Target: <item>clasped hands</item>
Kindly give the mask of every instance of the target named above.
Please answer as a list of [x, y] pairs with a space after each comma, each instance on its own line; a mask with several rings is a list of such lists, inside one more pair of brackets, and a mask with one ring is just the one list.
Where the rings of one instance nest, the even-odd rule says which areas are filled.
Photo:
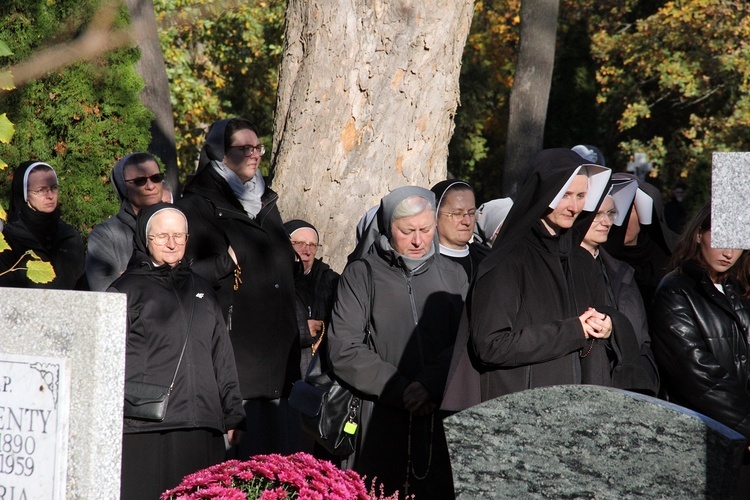
[[404, 389], [403, 397], [405, 409], [416, 416], [423, 416], [428, 415], [437, 409], [437, 404], [431, 401], [431, 397], [429, 391], [419, 382], [413, 381]]
[[607, 314], [596, 311], [596, 309], [590, 307], [578, 317], [582, 325], [586, 339], [592, 338], [606, 339], [610, 337], [613, 327], [611, 318]]

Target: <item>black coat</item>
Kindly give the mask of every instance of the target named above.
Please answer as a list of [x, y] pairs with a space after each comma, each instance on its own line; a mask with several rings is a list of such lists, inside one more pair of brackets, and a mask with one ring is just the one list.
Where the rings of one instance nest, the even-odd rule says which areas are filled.
[[211, 285], [182, 264], [174, 268], [167, 266], [154, 267], [149, 258], [137, 252], [127, 271], [111, 285], [108, 291], [127, 293], [128, 327], [125, 380], [168, 386], [174, 374], [190, 324], [190, 335], [169, 402], [165, 419], [161, 422], [149, 422], [131, 419], [124, 419], [124, 433], [132, 433], [182, 429], [206, 428], [222, 431], [244, 427], [244, 415], [234, 359], [223, 316]]
[[[55, 235], [45, 241], [41, 241], [28, 229], [22, 218], [15, 218], [4, 227], [3, 234], [7, 243], [13, 248], [0, 253], [0, 272], [7, 270], [15, 264], [27, 250], [32, 250], [44, 261], [51, 263], [56, 275], [50, 283], [35, 283], [28, 279], [26, 271], [14, 271], [0, 277], [0, 286], [28, 288], [63, 289], [86, 289], [84, 270], [84, 260], [85, 250], [81, 234], [76, 230], [61, 220], [57, 220], [57, 229]], [[19, 262], [18, 267], [25, 268], [30, 257], [26, 256]]]
[[[276, 203], [278, 195], [267, 187], [262, 198], [263, 206], [254, 220], [247, 215], [227, 184], [209, 165], [198, 172], [185, 189], [184, 196], [176, 204], [188, 218], [190, 235], [186, 251], [186, 259], [192, 260], [194, 271], [212, 283], [216, 290], [228, 324], [244, 399], [273, 399], [287, 395], [293, 381], [299, 378], [299, 343], [295, 309], [294, 264], [295, 253], [281, 222], [281, 218]], [[235, 266], [227, 252], [230, 244], [238, 257], [241, 283], [235, 277]]]
[[574, 227], [554, 237], [545, 229], [541, 221], [552, 202], [583, 162], [580, 156], [569, 149], [542, 150], [530, 163], [533, 170], [521, 189], [490, 253], [480, 264], [469, 294], [456, 341], [443, 403], [443, 410], [456, 411], [502, 395], [533, 388], [562, 384], [594, 383], [610, 385], [606, 348], [607, 341], [587, 341], [579, 317], [589, 307], [603, 307], [605, 294], [604, 280], [590, 256], [586, 258], [576, 250], [582, 238], [578, 228], [588, 228], [602, 193], [590, 188], [588, 194], [595, 203], [577, 217]]
[[750, 438], [750, 394], [748, 390], [748, 339], [750, 324], [750, 312], [746, 303], [737, 296], [739, 285], [729, 280], [724, 287], [724, 294], [717, 290], [705, 271], [694, 262], [686, 262], [666, 276], [657, 290], [649, 318], [654, 352], [661, 375], [663, 391], [670, 401], [697, 411], [717, 420]]
[[296, 296], [297, 316], [300, 333], [300, 345], [302, 349], [310, 348], [316, 340], [310, 334], [307, 319], [323, 320], [327, 328], [330, 323], [332, 311], [336, 295], [336, 288], [338, 284], [339, 275], [320, 259], [315, 259], [309, 274], [299, 274], [295, 280], [296, 290]]

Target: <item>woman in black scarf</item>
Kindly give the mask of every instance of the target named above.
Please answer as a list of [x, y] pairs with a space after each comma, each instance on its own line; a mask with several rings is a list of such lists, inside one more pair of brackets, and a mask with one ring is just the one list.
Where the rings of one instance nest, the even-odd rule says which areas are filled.
[[296, 269], [294, 249], [283, 226], [277, 205], [278, 195], [266, 185], [259, 168], [266, 147], [260, 142], [258, 129], [246, 119], [234, 118], [216, 122], [211, 127], [201, 153], [198, 172], [187, 182], [183, 196], [176, 204], [187, 216], [191, 229], [191, 237], [186, 249], [186, 259], [193, 260], [193, 270], [212, 284], [217, 292], [229, 329], [236, 360], [241, 389], [249, 422], [247, 438], [237, 449], [238, 459], [261, 453], [291, 453], [299, 450], [300, 432], [297, 415], [288, 408], [287, 399], [292, 383], [300, 378], [300, 351], [296, 315], [294, 279]]
[[[61, 220], [58, 199], [58, 180], [54, 169], [46, 163], [34, 161], [28, 161], [21, 164], [14, 172], [9, 223], [3, 228], [3, 234], [11, 249], [0, 253], [0, 273], [8, 271], [15, 265], [16, 269], [0, 276], [0, 286], [27, 288], [70, 289], [86, 289], [84, 274], [84, 247], [82, 238], [79, 232]], [[43, 261], [51, 263], [56, 276], [48, 283], [38, 283], [30, 280], [24, 270], [30, 260], [35, 260], [30, 256], [24, 254], [28, 251], [32, 251]]]

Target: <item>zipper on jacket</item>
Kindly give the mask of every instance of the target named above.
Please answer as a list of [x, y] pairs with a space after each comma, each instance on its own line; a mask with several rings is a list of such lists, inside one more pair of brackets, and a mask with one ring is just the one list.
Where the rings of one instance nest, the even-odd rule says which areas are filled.
[[405, 279], [406, 279], [411, 306], [413, 316], [414, 324], [418, 325], [419, 321], [417, 309], [416, 305], [412, 286], [411, 281], [411, 276], [405, 274]]
[[227, 323], [228, 331], [231, 331], [232, 329], [232, 321], [233, 305], [230, 305], [229, 308], [228, 315], [228, 319]]

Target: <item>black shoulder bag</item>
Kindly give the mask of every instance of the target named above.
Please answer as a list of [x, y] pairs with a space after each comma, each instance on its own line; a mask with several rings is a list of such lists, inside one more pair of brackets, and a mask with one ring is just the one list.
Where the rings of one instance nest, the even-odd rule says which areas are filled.
[[[291, 406], [301, 413], [301, 425], [304, 431], [311, 435], [321, 446], [334, 456], [345, 457], [355, 452], [363, 401], [338, 381], [328, 361], [325, 348], [318, 348], [313, 356], [306, 375], [303, 379], [294, 383], [288, 401]], [[376, 352], [370, 329], [370, 320], [372, 312], [374, 292], [371, 266], [368, 261], [362, 260], [367, 267], [369, 307], [366, 313], [363, 343]]]
[[[188, 319], [186, 336], [176, 368], [169, 386], [133, 381], [126, 381], [124, 389], [124, 407], [123, 414], [125, 418], [161, 422], [165, 418], [170, 395], [173, 389], [179, 368], [185, 352], [190, 333], [194, 309], [194, 298], [191, 302], [191, 313]], [[194, 278], [191, 272], [191, 279], [194, 285]]]

